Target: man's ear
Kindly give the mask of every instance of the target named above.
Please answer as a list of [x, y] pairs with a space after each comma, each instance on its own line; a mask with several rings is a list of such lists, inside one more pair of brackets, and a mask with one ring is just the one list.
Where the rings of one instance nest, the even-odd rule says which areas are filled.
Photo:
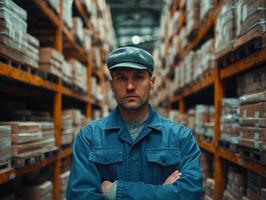
[[151, 90], [153, 90], [155, 86], [155, 76], [152, 76], [150, 79], [151, 86]]

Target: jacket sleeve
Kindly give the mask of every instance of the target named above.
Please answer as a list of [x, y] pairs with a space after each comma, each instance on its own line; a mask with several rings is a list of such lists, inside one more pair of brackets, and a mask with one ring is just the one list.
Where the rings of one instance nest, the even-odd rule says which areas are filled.
[[141, 182], [130, 182], [118, 180], [116, 195], [116, 200], [180, 200], [200, 200], [202, 193], [202, 177], [199, 164], [200, 154], [200, 150], [198, 146], [195, 141], [190, 129], [184, 128], [181, 134], [180, 142], [179, 146], [181, 154], [180, 172], [182, 173], [181, 178], [177, 180], [177, 181], [170, 185], [156, 185], [148, 184]]
[[88, 125], [85, 129], [81, 129], [74, 140], [73, 147], [72, 163], [71, 172], [68, 182], [67, 191], [67, 199], [70, 200], [105, 200], [102, 194], [101, 187], [101, 176], [98, 171], [94, 163], [89, 161], [90, 147], [91, 145], [89, 136], [90, 130]]

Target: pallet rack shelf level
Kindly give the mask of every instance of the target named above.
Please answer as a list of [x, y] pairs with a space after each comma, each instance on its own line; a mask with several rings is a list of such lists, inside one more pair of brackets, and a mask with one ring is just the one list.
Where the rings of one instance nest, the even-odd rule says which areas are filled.
[[239, 74], [244, 71], [248, 70], [261, 64], [265, 62], [266, 60], [266, 48], [261, 49], [253, 53], [248, 56], [241, 59], [221, 70], [220, 77], [222, 79], [224, 79]]
[[227, 150], [223, 149], [219, 149], [218, 152], [219, 157], [220, 157], [226, 160], [236, 164], [240, 166], [256, 173], [262, 176], [266, 177], [266, 169], [265, 165], [259, 164], [255, 162], [242, 158], [239, 154], [233, 153]]

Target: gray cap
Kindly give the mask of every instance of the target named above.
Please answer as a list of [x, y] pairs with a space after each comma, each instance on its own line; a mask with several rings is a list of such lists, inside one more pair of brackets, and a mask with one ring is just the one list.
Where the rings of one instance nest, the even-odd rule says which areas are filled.
[[137, 69], [146, 70], [151, 74], [153, 73], [154, 67], [154, 63], [152, 55], [146, 51], [142, 49], [134, 47], [123, 47], [116, 49], [109, 54], [107, 60], [107, 66], [110, 71], [117, 68], [130, 68]]

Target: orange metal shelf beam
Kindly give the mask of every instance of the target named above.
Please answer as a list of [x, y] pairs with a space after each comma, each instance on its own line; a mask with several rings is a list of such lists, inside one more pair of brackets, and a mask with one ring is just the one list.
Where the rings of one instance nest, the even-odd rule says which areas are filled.
[[77, 51], [81, 57], [82, 59], [87, 61], [88, 56], [85, 52], [83, 48], [82, 48], [78, 45], [77, 44], [75, 41], [73, 34], [69, 31], [67, 27], [64, 24], [63, 28], [63, 32], [65, 35], [67, 39], [73, 46]]
[[262, 176], [266, 177], [266, 167], [262, 165], [251, 161], [243, 158], [238, 154], [233, 153], [227, 150], [221, 149], [218, 150], [218, 155], [222, 158], [226, 160], [236, 164], [244, 168], [254, 172]]
[[204, 142], [199, 138], [197, 138], [197, 143], [199, 146], [201, 148], [206, 151], [210, 152], [210, 153], [214, 154], [215, 150], [214, 151], [214, 146], [211, 144], [206, 143]]
[[14, 168], [1, 173], [0, 174], [0, 184], [7, 182], [12, 179], [23, 175], [38, 169], [43, 168], [53, 163], [58, 159], [60, 159], [68, 157], [72, 155], [72, 149], [71, 147], [64, 150], [57, 155], [53, 157], [42, 160], [32, 165], [20, 168]]
[[60, 159], [68, 157], [72, 155], [72, 148], [70, 148], [72, 147], [68, 148], [63, 151], [59, 154], [59, 157]]
[[196, 47], [206, 34], [210, 29], [213, 25], [214, 26], [217, 13], [217, 8], [213, 10], [208, 19], [201, 27], [198, 32], [196, 37], [182, 52], [180, 57], [182, 61], [188, 53], [190, 51]]
[[68, 88], [64, 87], [62, 87], [62, 94], [66, 95], [67, 96], [71, 97], [84, 102], [89, 102], [89, 98], [85, 95], [82, 95], [75, 92]]
[[42, 168], [52, 163], [56, 160], [56, 157], [51, 157], [53, 158], [49, 158], [36, 163], [37, 164], [35, 164], [21, 168], [11, 169], [5, 172], [1, 173], [0, 174], [0, 184], [2, 184], [14, 178], [28, 173], [40, 168]]
[[238, 61], [230, 65], [224, 69], [222, 69], [220, 75], [221, 79], [224, 79], [233, 76], [242, 72], [265, 62], [266, 62], [266, 48], [264, 48], [260, 50], [246, 57], [245, 57]]
[[45, 1], [35, 0], [33, 0], [37, 7], [39, 7], [39, 8], [42, 12], [43, 14], [47, 16], [50, 21], [57, 27], [58, 27], [60, 26], [60, 22], [59, 18], [49, 7]]
[[211, 71], [210, 75], [205, 78], [206, 79], [201, 79], [201, 80], [197, 82], [192, 84], [191, 86], [187, 87], [185, 87], [181, 93], [177, 96], [173, 97], [171, 100], [172, 103], [177, 101], [194, 93], [198, 92], [203, 89], [214, 84], [214, 70], [212, 69], [209, 70]]
[[88, 18], [84, 9], [80, 1], [81, 0], [75, 0], [74, 2], [80, 15], [86, 23], [87, 19], [88, 21]]
[[37, 76], [30, 74], [32, 73], [22, 71], [16, 68], [10, 66], [6, 64], [0, 64], [0, 75], [2, 75], [6, 77], [11, 78], [15, 80], [24, 82], [25, 83], [39, 87], [45, 88], [50, 90], [55, 91], [57, 90], [57, 85], [48, 81], [45, 80]]

